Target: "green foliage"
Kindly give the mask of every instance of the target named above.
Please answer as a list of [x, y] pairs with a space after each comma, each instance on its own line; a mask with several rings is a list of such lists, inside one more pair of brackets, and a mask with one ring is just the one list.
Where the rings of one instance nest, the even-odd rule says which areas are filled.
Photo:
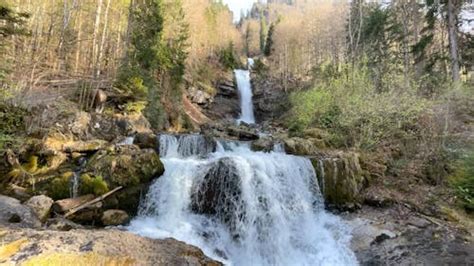
[[466, 152], [458, 162], [457, 165], [456, 171], [452, 177], [451, 175], [451, 182], [456, 190], [460, 200], [463, 206], [467, 211], [474, 212], [474, 149], [469, 150], [471, 151]]
[[[337, 75], [331, 78], [309, 90], [297, 92], [291, 95], [292, 111], [289, 119], [289, 127], [295, 131], [301, 131], [311, 127], [317, 127], [325, 129], [331, 134], [331, 142], [337, 146], [353, 146], [358, 148], [369, 149], [374, 148], [383, 141], [388, 141], [396, 136], [403, 136], [408, 137], [413, 133], [410, 128], [414, 125], [421, 114], [427, 112], [429, 105], [428, 101], [417, 96], [415, 91], [392, 90], [387, 92], [376, 92], [375, 87], [370, 78], [369, 72], [366, 68], [354, 69], [347, 68], [347, 75]], [[394, 83], [403, 81], [395, 76], [391, 78]]]
[[107, 183], [105, 182], [101, 176], [98, 176], [92, 177], [88, 174], [82, 174], [80, 180], [80, 191], [82, 195], [89, 194], [93, 194], [97, 196], [103, 195], [104, 194], [108, 192], [109, 190]]
[[134, 102], [130, 102], [125, 105], [125, 112], [129, 113], [130, 114], [140, 114], [146, 108], [147, 102], [143, 101], [138, 101]]
[[230, 42], [227, 47], [221, 50], [219, 56], [219, 60], [222, 65], [226, 68], [229, 69], [233, 69], [237, 68], [239, 64], [237, 59], [236, 58], [234, 48], [234, 43]]
[[19, 133], [24, 129], [24, 119], [27, 115], [27, 111], [21, 108], [17, 107], [4, 103], [0, 102], [0, 151], [8, 147], [10, 148], [18, 146], [20, 143], [20, 137]]
[[71, 193], [70, 189], [71, 183], [71, 178], [72, 180], [74, 174], [71, 172], [67, 172], [62, 175], [52, 180], [50, 185], [48, 188], [48, 196], [49, 196], [55, 200], [63, 199], [65, 198], [69, 198]]

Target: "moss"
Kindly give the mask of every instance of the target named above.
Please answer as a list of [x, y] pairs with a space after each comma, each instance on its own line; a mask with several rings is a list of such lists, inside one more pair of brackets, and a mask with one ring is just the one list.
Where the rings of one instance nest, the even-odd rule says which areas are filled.
[[62, 199], [70, 197], [70, 188], [71, 180], [74, 174], [71, 172], [67, 172], [62, 175], [53, 179], [50, 185], [47, 190], [47, 195], [56, 200]]
[[3, 261], [7, 259], [15, 254], [20, 251], [21, 248], [25, 246], [28, 242], [28, 240], [24, 238], [17, 240], [5, 245], [0, 246], [0, 261]]
[[129, 113], [130, 114], [140, 114], [146, 107], [146, 102], [144, 101], [138, 101], [134, 102], [130, 102], [125, 105], [125, 112]]
[[40, 266], [44, 265], [51, 266], [74, 265], [116, 265], [135, 265], [136, 261], [130, 257], [122, 256], [108, 256], [92, 252], [86, 253], [79, 253], [75, 254], [71, 253], [63, 253], [43, 254], [29, 259], [22, 264], [26, 266]]
[[109, 190], [107, 183], [103, 180], [102, 176], [98, 176], [92, 177], [88, 174], [82, 174], [80, 180], [80, 191], [82, 195], [89, 194], [93, 194], [98, 196], [107, 193]]

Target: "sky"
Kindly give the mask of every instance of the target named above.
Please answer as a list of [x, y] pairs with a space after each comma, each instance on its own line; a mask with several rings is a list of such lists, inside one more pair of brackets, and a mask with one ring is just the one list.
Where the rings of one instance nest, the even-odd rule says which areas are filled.
[[240, 17], [241, 11], [245, 11], [243, 12], [245, 13], [252, 8], [253, 3], [257, 2], [257, 0], [223, 0], [224, 3], [228, 5], [231, 10], [234, 14], [234, 21], [236, 22], [240, 20]]

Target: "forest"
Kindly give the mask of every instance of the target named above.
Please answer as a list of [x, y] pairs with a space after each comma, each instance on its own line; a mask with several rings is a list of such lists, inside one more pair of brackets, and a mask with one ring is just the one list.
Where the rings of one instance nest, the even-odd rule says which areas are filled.
[[[34, 265], [173, 264], [212, 265], [315, 265], [442, 264], [469, 265], [474, 262], [474, 49], [474, 3], [466, 0], [254, 0], [0, 0], [0, 211], [0, 240], [0, 263]], [[67, 238], [93, 243], [79, 251]], [[130, 245], [125, 251], [106, 246], [122, 242]], [[242, 3], [251, 3], [251, 9], [232, 9]], [[62, 251], [52, 246], [63, 245]]]

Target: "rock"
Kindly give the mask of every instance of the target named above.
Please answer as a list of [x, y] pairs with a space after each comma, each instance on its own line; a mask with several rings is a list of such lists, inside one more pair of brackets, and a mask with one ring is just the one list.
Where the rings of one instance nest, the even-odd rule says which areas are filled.
[[41, 153], [46, 154], [51, 154], [55, 155], [61, 152], [74, 153], [91, 152], [106, 148], [108, 146], [108, 142], [103, 140], [79, 141], [73, 141], [69, 140], [59, 137], [47, 137], [43, 142], [43, 148]]
[[250, 127], [240, 126], [229, 126], [227, 129], [228, 134], [231, 136], [236, 137], [240, 140], [245, 140], [243, 141], [250, 140], [254, 140], [259, 139], [259, 136], [257, 130], [249, 128]]
[[90, 194], [89, 195], [85, 195], [78, 197], [59, 200], [55, 202], [54, 203], [52, 207], [54, 211], [54, 212], [62, 214], [74, 208], [92, 200], [95, 198], [94, 195]]
[[158, 149], [159, 145], [159, 141], [156, 135], [152, 133], [139, 133], [135, 136], [133, 144], [136, 145], [142, 149]]
[[301, 138], [297, 137], [285, 139], [283, 141], [286, 152], [290, 154], [302, 156], [314, 155], [319, 154], [325, 147], [325, 143], [321, 140], [312, 138], [308, 139]]
[[235, 229], [235, 216], [239, 208], [241, 194], [240, 179], [237, 173], [236, 166], [233, 161], [228, 158], [223, 158], [214, 163], [200, 183], [194, 184], [192, 189], [191, 204], [191, 209], [196, 213], [216, 216], [219, 219], [224, 223], [228, 225], [231, 230]]
[[254, 151], [260, 151], [269, 152], [273, 150], [274, 146], [274, 141], [270, 138], [260, 138], [260, 139], [253, 141], [251, 145], [251, 149]]
[[130, 218], [126, 211], [121, 210], [117, 210], [113, 209], [115, 210], [108, 210], [103, 213], [101, 219], [103, 225], [108, 226], [112, 226], [123, 225], [129, 222]]
[[67, 219], [59, 217], [56, 218], [48, 219], [45, 224], [47, 228], [51, 230], [64, 231], [68, 231], [74, 229], [81, 229], [85, 228], [81, 225], [75, 223]]
[[21, 204], [19, 200], [12, 198], [6, 196], [0, 195], [0, 225], [5, 226], [11, 226], [13, 222], [14, 225], [21, 227], [40, 227], [41, 223], [35, 214], [32, 209], [27, 206]]
[[204, 105], [209, 103], [212, 96], [208, 93], [202, 90], [200, 90], [195, 87], [191, 87], [187, 89], [188, 97], [193, 103], [200, 105]]
[[35, 196], [31, 198], [27, 201], [24, 204], [32, 209], [39, 219], [43, 222], [49, 217], [52, 206], [54, 202], [52, 199], [44, 195], [38, 195], [40, 196]]
[[111, 190], [119, 186], [124, 188], [113, 194], [111, 198], [107, 200], [109, 202], [115, 199], [113, 206], [124, 210], [131, 214], [137, 213], [136, 212], [142, 193], [146, 193], [148, 185], [156, 178], [160, 177], [164, 172], [164, 167], [157, 153], [154, 149], [140, 149], [134, 145], [118, 146], [111, 150], [103, 150], [96, 153], [89, 161], [83, 172], [95, 180], [103, 180], [106, 184], [108, 189]]
[[359, 163], [359, 156], [357, 153], [349, 152], [338, 152], [334, 153], [331, 153], [311, 159], [312, 162], [317, 174], [319, 186], [327, 204], [330, 207], [334, 207], [341, 210], [353, 210], [358, 207], [362, 200], [362, 190], [367, 184], [366, 179]]
[[84, 172], [89, 174], [92, 176], [100, 176], [107, 182], [109, 190], [119, 186], [128, 187], [138, 185], [144, 183], [148, 183], [154, 179], [162, 175], [164, 171], [164, 167], [156, 151], [152, 149], [139, 149], [137, 146], [131, 145], [119, 146], [112, 150], [103, 150], [95, 154], [89, 161]]
[[24, 201], [28, 200], [32, 196], [26, 188], [13, 184], [9, 184], [6, 188], [5, 192], [4, 192], [6, 196], [12, 197], [19, 200], [23, 202]]
[[107, 230], [86, 230], [82, 229], [66, 231], [45, 230], [39, 231], [25, 229], [17, 230], [8, 230], [2, 238], [2, 243], [7, 246], [9, 252], [4, 252], [0, 247], [0, 260], [2, 264], [9, 265], [185, 265], [196, 266], [200, 265], [217, 266], [222, 264], [205, 256], [201, 250], [195, 247], [173, 239], [167, 239], [161, 240], [142, 237], [129, 232], [111, 229]]

